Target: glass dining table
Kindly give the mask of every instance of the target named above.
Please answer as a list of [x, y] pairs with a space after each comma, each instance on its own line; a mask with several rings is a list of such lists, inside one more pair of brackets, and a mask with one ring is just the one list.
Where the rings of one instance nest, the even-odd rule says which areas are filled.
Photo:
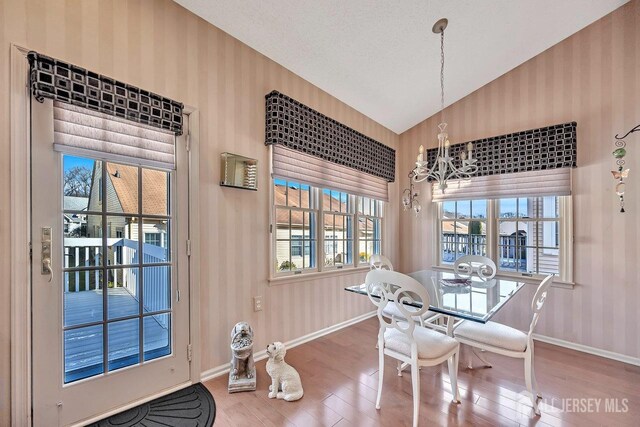
[[[450, 317], [482, 323], [486, 323], [509, 301], [515, 296], [518, 291], [524, 287], [526, 283], [509, 278], [496, 277], [486, 280], [475, 275], [467, 276], [461, 276], [451, 272], [436, 270], [420, 270], [407, 275], [416, 280], [426, 288], [430, 298], [429, 309], [446, 317]], [[346, 291], [367, 296], [366, 284], [352, 285], [345, 288]], [[451, 321], [447, 321], [447, 332], [450, 334], [457, 324]], [[420, 308], [422, 303], [414, 302], [409, 304]], [[376, 296], [375, 291], [372, 296]]]

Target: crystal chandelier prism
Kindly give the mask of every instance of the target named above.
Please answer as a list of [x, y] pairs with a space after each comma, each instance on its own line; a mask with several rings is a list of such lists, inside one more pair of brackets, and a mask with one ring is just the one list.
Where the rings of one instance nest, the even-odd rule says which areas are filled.
[[436, 34], [440, 34], [441, 42], [441, 71], [440, 75], [441, 93], [441, 109], [440, 113], [442, 122], [438, 125], [439, 131], [437, 136], [438, 140], [438, 149], [436, 158], [432, 165], [429, 165], [423, 144], [419, 148], [419, 153], [417, 157], [416, 166], [412, 171], [414, 182], [421, 182], [427, 180], [436, 181], [440, 189], [444, 192], [448, 185], [447, 182], [452, 179], [468, 179], [477, 172], [478, 168], [477, 162], [473, 155], [473, 144], [469, 142], [464, 150], [459, 154], [460, 162], [454, 162], [455, 158], [450, 156], [450, 142], [448, 138], [447, 127], [447, 123], [443, 121], [444, 109], [444, 66], [445, 62], [444, 47], [444, 34], [448, 23], [447, 19], [444, 18], [437, 21], [434, 25], [432, 30]]

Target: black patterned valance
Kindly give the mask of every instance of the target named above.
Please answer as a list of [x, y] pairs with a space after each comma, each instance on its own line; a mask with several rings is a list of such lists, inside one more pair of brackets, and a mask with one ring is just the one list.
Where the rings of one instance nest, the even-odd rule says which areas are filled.
[[[577, 148], [576, 129], [576, 122], [570, 122], [541, 128], [524, 131], [472, 141], [473, 147], [473, 154], [479, 166], [478, 172], [473, 176], [484, 176], [570, 167], [576, 167]], [[468, 142], [451, 145], [449, 151], [455, 165], [460, 167], [460, 153], [466, 149]], [[429, 166], [433, 165], [437, 154], [437, 147], [427, 150], [427, 159]]]
[[266, 145], [277, 144], [341, 165], [346, 166], [382, 178], [390, 182], [395, 181], [395, 150], [340, 123], [310, 108], [291, 98], [276, 91], [273, 91], [266, 96]]
[[93, 72], [77, 66], [31, 51], [28, 55], [31, 68], [31, 85], [33, 96], [41, 103], [45, 97], [79, 106], [172, 131], [178, 135], [182, 134], [182, 120], [183, 104], [156, 94]]

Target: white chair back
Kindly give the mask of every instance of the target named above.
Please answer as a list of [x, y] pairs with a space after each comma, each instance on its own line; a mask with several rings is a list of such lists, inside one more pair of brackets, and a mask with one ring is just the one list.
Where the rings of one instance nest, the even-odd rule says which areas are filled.
[[386, 256], [380, 255], [375, 254], [370, 256], [369, 261], [371, 271], [375, 269], [379, 270], [383, 269], [385, 270], [394, 271], [393, 266], [391, 262]]
[[548, 293], [549, 288], [553, 280], [554, 275], [548, 275], [539, 285], [532, 301], [531, 308], [533, 312], [533, 316], [528, 334], [529, 337], [531, 337], [539, 318], [542, 309], [546, 300]]
[[[377, 314], [380, 324], [379, 343], [384, 343], [384, 333], [387, 328], [395, 329], [407, 335], [412, 343], [412, 351], [417, 349], [413, 335], [415, 328], [419, 323], [418, 319], [429, 309], [429, 295], [424, 286], [414, 279], [406, 275], [397, 272], [384, 270], [372, 270], [366, 276], [365, 283], [368, 295], [373, 304], [377, 306]], [[398, 320], [394, 316], [390, 319], [382, 314], [387, 304], [394, 304], [404, 318]], [[410, 305], [415, 303], [421, 304], [421, 308]]]
[[471, 275], [476, 274], [481, 278], [485, 280], [491, 279], [496, 276], [497, 269], [496, 264], [489, 258], [477, 255], [468, 255], [458, 258], [454, 263], [454, 272], [459, 275]]

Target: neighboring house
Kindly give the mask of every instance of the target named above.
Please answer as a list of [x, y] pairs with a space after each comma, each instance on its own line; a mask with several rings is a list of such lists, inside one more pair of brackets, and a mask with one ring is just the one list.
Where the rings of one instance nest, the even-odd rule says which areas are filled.
[[81, 211], [86, 211], [88, 207], [89, 199], [88, 197], [71, 196], [64, 196], [64, 211], [78, 211], [74, 213], [64, 213], [64, 232], [65, 236], [78, 237], [83, 235], [83, 227], [86, 227], [87, 219], [87, 215], [79, 213]]
[[[102, 166], [101, 162], [95, 162], [92, 185], [88, 206], [90, 211], [101, 211], [103, 201], [107, 202], [107, 213], [126, 214], [124, 215], [107, 215], [106, 234], [108, 238], [122, 238], [126, 240], [139, 241], [140, 232], [137, 215], [140, 210], [138, 196], [138, 168], [129, 166], [107, 163], [106, 195], [102, 194], [101, 182]], [[166, 173], [145, 170], [144, 188], [142, 192], [142, 212], [150, 214], [167, 214], [168, 198]], [[168, 248], [167, 221], [162, 219], [144, 219], [142, 226], [142, 239], [144, 243], [162, 248]], [[100, 216], [90, 216], [88, 220], [88, 228], [87, 237], [102, 237], [102, 224]], [[110, 259], [109, 262], [122, 263], [115, 259]]]
[[[305, 268], [314, 257], [315, 245], [317, 239], [315, 227], [309, 227], [309, 219], [304, 219], [304, 211], [281, 209], [276, 209], [276, 238], [281, 241], [290, 240], [290, 248], [286, 243], [282, 245], [276, 244], [276, 263], [279, 267], [283, 261], [288, 261], [290, 253], [292, 262], [298, 269], [303, 267], [303, 257], [306, 257]], [[347, 220], [342, 224], [334, 224], [332, 212], [326, 212], [329, 214], [324, 216], [324, 251], [325, 265], [339, 265], [350, 259], [353, 263], [352, 244], [342, 242], [354, 240], [350, 234], [350, 228]], [[374, 227], [371, 219], [360, 217], [358, 223], [359, 235], [361, 240], [372, 240]], [[346, 203], [322, 191], [322, 206], [328, 206], [330, 198], [332, 206], [340, 205], [342, 212], [346, 211]], [[286, 190], [284, 186], [276, 185], [274, 197], [276, 206], [286, 206]], [[301, 189], [301, 208], [309, 208], [309, 192]], [[365, 261], [361, 255], [361, 261]]]

